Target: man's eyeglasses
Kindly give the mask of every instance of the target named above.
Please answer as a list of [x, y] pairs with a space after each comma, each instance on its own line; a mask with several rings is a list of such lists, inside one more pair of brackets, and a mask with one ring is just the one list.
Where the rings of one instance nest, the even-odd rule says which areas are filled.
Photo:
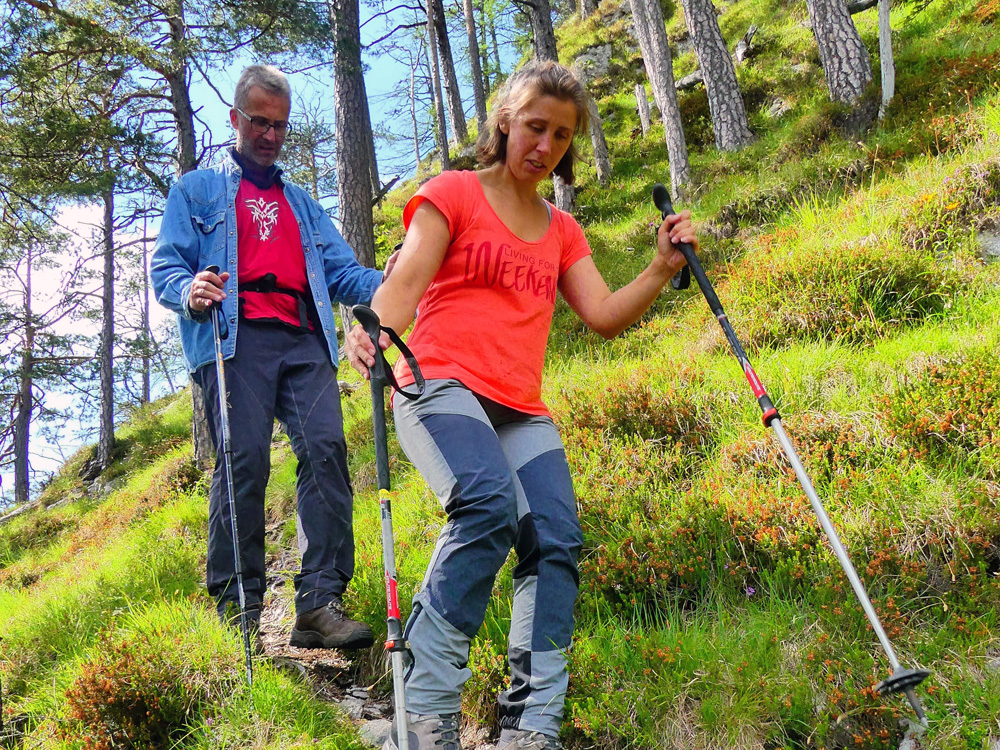
[[281, 122], [273, 123], [265, 118], [257, 117], [252, 117], [248, 115], [240, 109], [233, 107], [237, 112], [249, 122], [252, 131], [259, 134], [266, 134], [269, 130], [273, 128], [276, 135], [281, 136], [286, 135], [292, 131], [292, 127], [290, 123], [286, 122]]

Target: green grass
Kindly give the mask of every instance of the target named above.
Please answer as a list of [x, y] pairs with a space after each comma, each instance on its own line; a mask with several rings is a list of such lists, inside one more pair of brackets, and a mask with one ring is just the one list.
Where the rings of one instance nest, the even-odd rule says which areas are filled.
[[[932, 677], [918, 689], [932, 722], [921, 747], [980, 750], [1000, 739], [1000, 526], [998, 474], [1000, 267], [981, 260], [975, 233], [1000, 221], [1000, 43], [990, 2], [905, 2], [892, 7], [898, 92], [885, 120], [861, 136], [841, 133], [842, 109], [830, 105], [804, 5], [775, 0], [737, 0], [718, 17], [729, 46], [756, 22], [755, 55], [736, 70], [757, 142], [735, 154], [716, 153], [703, 90], [681, 93], [693, 175], [691, 209], [701, 229], [704, 264], [905, 665], [931, 669]], [[698, 290], [664, 292], [638, 324], [610, 343], [589, 332], [560, 300], [549, 340], [544, 395], [562, 432], [574, 477], [585, 541], [564, 738], [569, 748], [896, 748], [910, 712], [903, 698], [872, 693], [890, 669], [805, 499]], [[170, 731], [174, 748], [360, 748], [360, 741], [341, 715], [297, 681], [261, 663], [253, 690], [240, 681], [239, 645], [219, 628], [202, 588], [207, 480], [190, 466], [187, 396], [139, 410], [119, 435], [116, 491], [89, 497], [75, 473], [91, 454], [81, 450], [41, 495], [45, 506], [0, 528], [0, 627], [6, 711], [29, 719], [32, 747], [77, 747], [56, 734], [70, 719], [72, 687], [106, 667], [114, 651], [156, 647], [170, 695], [191, 694]], [[588, 21], [571, 20], [557, 31], [564, 63], [595, 43], [612, 45], [612, 70], [594, 83], [614, 167], [611, 188], [598, 187], [592, 165], [580, 165], [577, 216], [612, 289], [630, 281], [653, 257], [651, 185], [669, 179], [662, 124], [638, 137], [632, 86], [643, 78], [623, 17], [606, 2]], [[356, 575], [347, 595], [350, 607], [377, 629], [384, 629], [384, 595], [369, 394], [363, 386], [342, 401], [356, 505]], [[407, 613], [446, 516], [398, 445], [389, 425], [400, 601]], [[499, 575], [483, 628], [473, 645], [464, 710], [470, 720], [495, 728], [495, 696], [507, 680], [504, 654], [510, 621], [512, 557]], [[269, 555], [295, 554], [295, 460], [286, 437], [275, 438], [267, 502]], [[416, 187], [412, 182], [389, 195], [377, 219], [379, 260], [401, 239], [401, 209]], [[391, 685], [377, 648], [354, 663], [357, 679], [387, 694]], [[876, 12], [854, 15], [878, 76]], [[675, 42], [686, 32], [676, 2], [665, 3], [668, 36]], [[675, 76], [690, 71], [695, 61], [690, 54], [674, 56]], [[779, 96], [791, 109], [778, 119], [765, 114]]]

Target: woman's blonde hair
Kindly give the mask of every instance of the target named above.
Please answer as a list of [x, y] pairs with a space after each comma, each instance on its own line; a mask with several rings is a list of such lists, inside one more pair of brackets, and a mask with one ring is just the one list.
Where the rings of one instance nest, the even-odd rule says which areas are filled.
[[[534, 98], [548, 96], [575, 104], [577, 117], [574, 135], [585, 132], [588, 122], [588, 94], [582, 85], [569, 69], [553, 61], [541, 61], [526, 65], [508, 78], [499, 92], [483, 132], [479, 136], [477, 144], [477, 158], [482, 166], [490, 166], [499, 162], [505, 162], [508, 136], [501, 129], [501, 124], [510, 122], [518, 111]], [[553, 172], [569, 184], [574, 184], [573, 166], [580, 156], [573, 142]]]

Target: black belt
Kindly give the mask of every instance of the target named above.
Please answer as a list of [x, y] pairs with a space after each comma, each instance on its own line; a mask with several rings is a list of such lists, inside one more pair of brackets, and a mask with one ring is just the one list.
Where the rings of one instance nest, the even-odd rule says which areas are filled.
[[[308, 330], [309, 326], [310, 298], [300, 291], [276, 286], [276, 275], [270, 272], [259, 279], [237, 285], [239, 292], [251, 292], [269, 294], [281, 294], [296, 299], [297, 303], [300, 330]], [[242, 315], [242, 307], [243, 299], [240, 298], [240, 312]]]

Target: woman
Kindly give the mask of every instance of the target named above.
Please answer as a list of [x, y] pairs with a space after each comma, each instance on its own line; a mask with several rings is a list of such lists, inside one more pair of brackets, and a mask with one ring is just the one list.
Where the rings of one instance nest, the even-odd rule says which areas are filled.
[[[400, 445], [440, 499], [448, 515], [406, 628], [413, 659], [405, 680], [410, 749], [459, 750], [458, 725], [470, 643], [482, 624], [496, 574], [513, 546], [518, 555], [509, 643], [510, 688], [499, 697], [502, 732], [497, 750], [557, 748], [568, 678], [566, 653], [570, 646], [578, 581], [577, 558], [582, 542], [570, 474], [560, 438], [541, 397], [542, 367], [557, 290], [590, 328], [611, 339], [637, 320], [686, 261], [673, 242], [698, 243], [687, 211], [667, 218], [658, 229], [656, 258], [628, 285], [612, 294], [595, 266], [580, 225], [540, 197], [536, 187], [553, 172], [573, 183], [574, 135], [587, 130], [586, 92], [570, 72], [554, 62], [529, 65], [512, 76], [501, 91], [478, 146], [481, 172], [445, 172], [422, 186], [403, 211], [407, 235], [394, 269], [371, 302], [384, 325], [402, 332], [419, 312], [408, 342], [427, 381], [425, 394], [415, 402], [395, 398], [394, 415]], [[366, 375], [376, 352], [359, 325], [347, 337], [351, 365]], [[395, 370], [401, 387], [414, 381], [402, 360]], [[395, 728], [383, 748], [396, 750]]]

